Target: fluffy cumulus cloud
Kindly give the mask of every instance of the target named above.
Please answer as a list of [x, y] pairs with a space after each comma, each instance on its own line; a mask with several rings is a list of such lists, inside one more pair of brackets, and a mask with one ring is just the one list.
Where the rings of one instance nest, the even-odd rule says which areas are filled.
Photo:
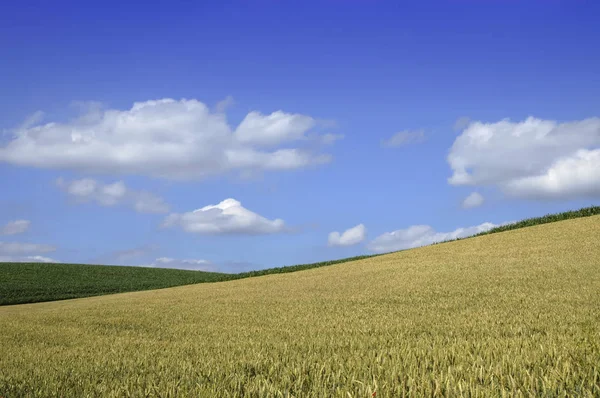
[[208, 260], [200, 259], [177, 259], [166, 257], [157, 258], [152, 264], [148, 265], [152, 267], [165, 268], [172, 268], [205, 271], [213, 272], [217, 271], [217, 267]]
[[423, 142], [425, 139], [425, 135], [423, 131], [402, 131], [397, 133], [387, 140], [382, 141], [382, 145], [385, 147], [397, 147], [410, 144]]
[[14, 221], [10, 221], [5, 225], [0, 227], [0, 235], [13, 235], [23, 233], [28, 230], [30, 225], [30, 221], [26, 220], [16, 220]]
[[10, 262], [17, 263], [15, 262], [24, 263], [56, 263], [60, 261], [58, 261], [48, 257], [38, 255], [32, 256], [6, 256], [0, 255], [0, 262]]
[[186, 232], [210, 235], [231, 234], [270, 234], [282, 232], [286, 230], [285, 222], [281, 219], [270, 220], [243, 207], [239, 201], [229, 198], [215, 205], [209, 205], [191, 212], [183, 213], [173, 213], [166, 217], [163, 223], [163, 227], [180, 227]]
[[555, 199], [600, 198], [600, 118], [592, 118], [576, 121], [562, 123], [530, 117], [520, 122], [513, 122], [507, 119], [493, 123], [471, 122], [455, 141], [448, 156], [448, 161], [453, 172], [448, 183], [455, 185], [494, 185], [510, 196], [534, 199]]
[[484, 197], [480, 194], [477, 192], [473, 192], [467, 196], [463, 201], [462, 203], [462, 207], [466, 209], [471, 208], [477, 207], [482, 205], [484, 201]]
[[11, 139], [0, 149], [0, 161], [17, 165], [56, 169], [69, 169], [85, 172], [142, 175], [173, 179], [198, 179], [208, 176], [233, 172], [289, 170], [330, 162], [331, 156], [320, 151], [323, 145], [300, 145], [300, 141], [332, 141], [310, 132], [319, 122], [310, 116], [277, 111], [267, 115], [254, 111], [249, 113], [236, 128], [229, 125], [224, 111], [232, 100], [219, 104], [213, 112], [202, 102], [192, 99], [161, 99], [135, 103], [127, 110], [105, 109], [97, 105], [88, 107], [79, 118], [63, 123], [54, 122], [42, 124], [36, 119], [24, 124], [13, 132]]
[[436, 232], [431, 226], [425, 225], [415, 225], [408, 228], [385, 233], [372, 240], [368, 245], [369, 250], [381, 253], [402, 250], [431, 244], [433, 243], [462, 238], [486, 231], [498, 226], [492, 223], [486, 222], [479, 225], [465, 228], [459, 228], [451, 232]]
[[78, 202], [94, 202], [103, 206], [127, 205], [141, 213], [165, 213], [169, 211], [169, 207], [162, 198], [145, 191], [138, 191], [128, 188], [123, 181], [119, 181], [109, 184], [104, 184], [91, 178], [78, 179], [80, 180], [67, 181], [60, 179], [57, 180], [57, 185], [66, 192]]
[[525, 177], [508, 182], [504, 187], [507, 192], [514, 195], [540, 199], [551, 198], [588, 197], [600, 198], [600, 148], [592, 151], [581, 149], [571, 156], [567, 156], [559, 159], [550, 166], [543, 174]]
[[366, 227], [362, 224], [360, 224], [347, 230], [340, 234], [340, 233], [336, 231], [329, 234], [328, 239], [328, 246], [348, 246], [355, 245], [361, 242], [365, 239], [366, 235]]

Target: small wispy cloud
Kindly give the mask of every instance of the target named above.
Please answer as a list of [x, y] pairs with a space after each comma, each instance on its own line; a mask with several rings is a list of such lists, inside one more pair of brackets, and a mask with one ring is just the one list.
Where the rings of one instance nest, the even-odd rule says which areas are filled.
[[406, 145], [420, 143], [425, 141], [426, 137], [424, 131], [420, 130], [416, 131], [402, 131], [395, 134], [390, 138], [381, 142], [383, 147], [391, 148], [398, 147]]
[[207, 260], [203, 259], [178, 259], [167, 257], [159, 257], [152, 263], [146, 266], [162, 268], [171, 268], [191, 270], [195, 270], [211, 272], [217, 272], [218, 268], [216, 265]]
[[158, 250], [158, 245], [147, 245], [141, 247], [135, 248], [116, 251], [111, 254], [111, 257], [120, 262], [125, 262], [129, 260], [137, 258], [142, 257], [157, 250]]
[[461, 116], [463, 117], [459, 117], [455, 122], [453, 127], [455, 131], [459, 131], [464, 129], [464, 128], [468, 126], [471, 121], [471, 119], [470, 118], [466, 116]]
[[218, 113], [223, 113], [229, 108], [235, 104], [235, 101], [233, 97], [229, 95], [224, 99], [218, 102], [215, 106], [215, 112]]
[[33, 256], [20, 256], [22, 257], [14, 256], [0, 256], [0, 262], [23, 263], [57, 263], [61, 261], [59, 261], [48, 257], [37, 255]]
[[44, 244], [29, 243], [17, 242], [0, 242], [0, 254], [7, 255], [21, 255], [39, 253], [46, 253], [56, 251], [56, 247], [50, 245]]
[[95, 264], [126, 265], [135, 265], [136, 262], [140, 262], [147, 261], [160, 248], [158, 244], [147, 244], [141, 246], [112, 251], [89, 258], [84, 262]]
[[79, 202], [94, 202], [102, 206], [126, 205], [132, 208], [139, 213], [165, 213], [169, 211], [169, 206], [163, 199], [147, 191], [139, 191], [128, 188], [123, 181], [119, 181], [109, 184], [105, 184], [90, 178], [75, 180], [69, 182], [60, 178], [56, 181], [58, 186]]
[[473, 208], [477, 207], [482, 205], [484, 201], [484, 197], [480, 194], [477, 192], [473, 192], [465, 198], [462, 203], [462, 207], [466, 209]]
[[30, 221], [26, 220], [16, 220], [14, 221], [10, 221], [6, 224], [0, 228], [0, 235], [13, 235], [20, 234], [25, 232], [29, 229], [30, 225]]

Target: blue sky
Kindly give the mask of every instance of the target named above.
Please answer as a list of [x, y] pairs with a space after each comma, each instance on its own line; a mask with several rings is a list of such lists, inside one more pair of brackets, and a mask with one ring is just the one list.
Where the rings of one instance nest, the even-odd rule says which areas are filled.
[[0, 158], [0, 261], [55, 260], [64, 262], [162, 266], [235, 271], [310, 262], [417, 246], [441, 239], [473, 233], [504, 222], [597, 204], [600, 198], [600, 28], [597, 22], [600, 5], [591, 1], [425, 1], [421, 2], [347, 1], [146, 2], [143, 6], [108, 1], [91, 5], [78, 2], [13, 2], [3, 5], [0, 14]]

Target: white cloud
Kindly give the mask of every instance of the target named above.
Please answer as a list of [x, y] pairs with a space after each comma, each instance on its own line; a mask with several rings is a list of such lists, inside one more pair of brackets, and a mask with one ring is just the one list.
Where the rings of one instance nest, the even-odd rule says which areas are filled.
[[141, 213], [165, 213], [169, 211], [169, 207], [162, 198], [145, 191], [138, 191], [127, 188], [123, 181], [118, 181], [111, 184], [104, 184], [93, 179], [87, 178], [68, 182], [59, 177], [56, 184], [78, 201], [83, 202], [95, 202], [103, 206], [112, 206], [120, 204], [124, 204], [129, 206]]
[[423, 131], [403, 131], [397, 133], [387, 140], [383, 141], [382, 145], [386, 147], [397, 147], [414, 143], [419, 143], [425, 141], [425, 135]]
[[35, 262], [52, 263], [56, 263], [60, 262], [56, 260], [51, 258], [37, 255], [33, 256], [27, 256], [25, 259], [28, 261]]
[[68, 169], [84, 172], [142, 175], [181, 180], [198, 179], [208, 176], [249, 170], [264, 171], [296, 169], [329, 162], [332, 157], [317, 150], [290, 147], [293, 141], [309, 139], [304, 135], [319, 122], [309, 116], [278, 111], [265, 115], [258, 112], [250, 112], [235, 130], [228, 123], [223, 112], [211, 112], [205, 104], [196, 100], [163, 99], [135, 103], [129, 110], [103, 109], [96, 104], [80, 107], [85, 112], [78, 118], [65, 123], [52, 123], [30, 126], [25, 125], [15, 131], [11, 141], [0, 147], [0, 161], [23, 166], [54, 169]]
[[26, 220], [14, 220], [16, 221], [11, 221], [7, 223], [7, 224], [0, 228], [0, 235], [13, 235], [23, 233], [28, 230], [30, 225], [30, 221]]
[[507, 119], [494, 123], [471, 122], [454, 143], [448, 156], [448, 161], [454, 173], [449, 179], [449, 183], [455, 185], [495, 185], [508, 195], [526, 198], [541, 199], [569, 199], [587, 197], [600, 197], [600, 130], [600, 117], [564, 123], [530, 117], [521, 122], [512, 122]]
[[0, 254], [14, 255], [18, 255], [34, 253], [43, 253], [52, 252], [56, 250], [56, 248], [50, 245], [42, 244], [27, 243], [7, 242], [0, 242]]
[[385, 233], [372, 240], [368, 245], [369, 250], [376, 252], [388, 252], [395, 251], [422, 246], [453, 239], [462, 238], [486, 231], [498, 226], [492, 223], [486, 222], [479, 225], [465, 228], [459, 228], [451, 232], [436, 232], [431, 226], [425, 225], [415, 225], [408, 228]]
[[465, 198], [462, 203], [462, 207], [467, 209], [477, 207], [482, 205], [484, 201], [484, 197], [480, 194], [477, 192], [473, 192]]
[[157, 258], [152, 264], [148, 265], [152, 267], [165, 268], [171, 268], [184, 269], [205, 271], [212, 272], [217, 272], [217, 267], [208, 260], [200, 259], [177, 259], [166, 257], [160, 257], [162, 258]]
[[229, 198], [216, 205], [209, 205], [191, 212], [181, 214], [173, 213], [166, 217], [163, 223], [163, 227], [172, 227], [177, 226], [188, 232], [202, 234], [271, 234], [285, 231], [286, 227], [282, 219], [270, 220], [243, 207], [239, 201]]
[[156, 258], [155, 262], [159, 264], [171, 264], [175, 262], [179, 261], [183, 263], [194, 264], [206, 264], [210, 263], [208, 261], [203, 259], [185, 260], [177, 260], [172, 258], [166, 257]]
[[56, 263], [60, 262], [51, 258], [37, 255], [34, 256], [24, 256], [20, 257], [8, 256], [0, 256], [0, 262], [24, 263], [33, 263], [37, 262], [42, 263]]
[[296, 114], [289, 114], [279, 111], [266, 115], [253, 111], [248, 114], [236, 129], [235, 136], [240, 142], [259, 146], [276, 146], [284, 142], [297, 140], [303, 138], [305, 133], [315, 126], [315, 121], [312, 117]]
[[553, 198], [560, 199], [591, 197], [600, 198], [600, 149], [591, 151], [583, 149], [578, 151], [572, 156], [559, 159], [555, 162], [542, 175], [531, 176], [513, 180], [507, 183], [504, 188], [506, 192], [515, 196], [543, 199]]
[[357, 244], [361, 242], [365, 239], [366, 235], [366, 228], [362, 223], [356, 226], [346, 230], [341, 234], [336, 231], [330, 233], [328, 237], [328, 246], [349, 246]]

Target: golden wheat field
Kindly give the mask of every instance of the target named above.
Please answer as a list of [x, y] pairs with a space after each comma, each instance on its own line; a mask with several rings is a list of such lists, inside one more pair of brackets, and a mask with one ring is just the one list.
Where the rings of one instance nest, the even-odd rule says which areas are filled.
[[600, 216], [564, 221], [400, 252], [373, 258], [294, 273], [265, 276], [241, 280], [55, 302], [0, 307], [0, 396], [5, 397], [357, 397], [449, 396], [489, 397], [498, 396], [600, 396]]

